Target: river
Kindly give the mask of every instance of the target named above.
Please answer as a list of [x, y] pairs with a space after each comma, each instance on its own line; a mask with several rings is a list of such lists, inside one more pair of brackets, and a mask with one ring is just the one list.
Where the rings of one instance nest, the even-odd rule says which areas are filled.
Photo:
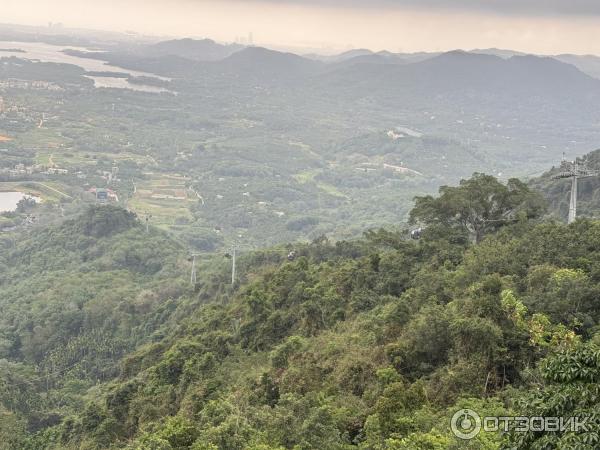
[[[70, 46], [60, 46], [37, 42], [0, 41], [0, 58], [13, 56], [19, 58], [30, 60], [55, 63], [70, 64], [78, 66], [89, 72], [103, 72], [119, 74], [127, 73], [132, 76], [139, 77], [149, 77], [165, 81], [169, 81], [169, 79], [154, 74], [127, 69], [111, 65], [99, 60], [74, 56], [66, 54], [62, 51], [69, 49], [86, 52], [93, 51], [86, 48]], [[167, 89], [155, 86], [134, 83], [130, 83], [126, 78], [97, 76], [87, 76], [94, 81], [95, 88], [117, 88], [156, 93], [163, 92], [167, 92]]]

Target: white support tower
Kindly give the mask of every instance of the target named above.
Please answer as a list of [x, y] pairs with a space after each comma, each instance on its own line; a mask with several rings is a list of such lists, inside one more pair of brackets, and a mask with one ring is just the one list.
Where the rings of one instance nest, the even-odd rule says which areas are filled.
[[191, 285], [194, 286], [196, 285], [197, 278], [196, 277], [196, 257], [199, 255], [195, 254], [192, 254], [192, 264], [190, 280]]
[[236, 275], [236, 247], [234, 244], [232, 254], [232, 265], [231, 280], [231, 284], [234, 285], [235, 285]]
[[568, 224], [572, 223], [576, 220], [577, 214], [577, 208], [578, 186], [578, 180], [577, 176], [571, 176], [571, 191], [569, 209], [568, 220]]
[[571, 224], [576, 220], [577, 214], [578, 181], [581, 178], [586, 178], [598, 175], [598, 171], [593, 171], [588, 169], [585, 163], [583, 163], [576, 161], [569, 162], [563, 157], [560, 168], [560, 172], [553, 177], [556, 179], [562, 179], [567, 178], [571, 179], [570, 203], [569, 206], [568, 223]]

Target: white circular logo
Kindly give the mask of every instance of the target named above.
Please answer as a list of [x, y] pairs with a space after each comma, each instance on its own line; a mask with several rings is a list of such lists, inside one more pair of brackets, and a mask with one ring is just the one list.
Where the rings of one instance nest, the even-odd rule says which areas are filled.
[[481, 430], [481, 418], [475, 411], [468, 409], [463, 409], [456, 412], [451, 419], [451, 428], [454, 435], [459, 438], [465, 440], [469, 440], [478, 435]]

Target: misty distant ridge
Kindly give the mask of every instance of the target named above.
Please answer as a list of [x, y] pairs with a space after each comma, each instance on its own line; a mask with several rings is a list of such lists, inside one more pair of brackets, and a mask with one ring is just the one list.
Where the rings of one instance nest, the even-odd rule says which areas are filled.
[[[209, 39], [178, 39], [104, 53], [100, 56], [89, 52], [88, 57], [101, 59], [118, 66], [183, 80], [228, 80], [249, 85], [271, 87], [278, 86], [323, 93], [388, 102], [393, 100], [419, 107], [432, 95], [447, 97], [461, 93], [470, 95], [469, 99], [454, 99], [445, 101], [467, 102], [469, 108], [492, 99], [504, 108], [511, 102], [520, 102], [526, 99], [544, 98], [546, 103], [559, 111], [568, 102], [579, 102], [588, 105], [592, 99], [600, 99], [600, 58], [587, 56], [563, 55], [555, 57], [531, 55], [509, 50], [495, 49], [457, 50], [441, 53], [410, 53], [374, 52], [364, 49], [354, 50], [326, 59], [268, 49], [264, 47], [220, 44]], [[580, 111], [588, 110], [587, 106]]]
[[318, 68], [323, 67], [320, 62], [308, 59], [293, 53], [281, 52], [261, 47], [250, 46], [241, 50], [224, 59], [222, 63], [229, 64], [243, 68], [249, 68], [262, 67], [266, 69], [272, 68], [281, 70], [282, 69], [291, 70], [298, 69], [302, 70], [309, 67]]
[[600, 57], [592, 55], [584, 55], [563, 54], [553, 57], [556, 59], [563, 62], [573, 65], [582, 71], [595, 78], [600, 79]]
[[164, 41], [143, 47], [138, 51], [147, 56], [177, 56], [196, 61], [212, 61], [221, 60], [245, 48], [244, 46], [237, 44], [220, 44], [210, 39], [197, 40], [189, 38]]
[[427, 76], [426, 73], [436, 74], [439, 79], [439, 74], [443, 74], [442, 79], [453, 85], [471, 89], [484, 88], [491, 91], [496, 91], [500, 94], [508, 94], [521, 91], [532, 92], [544, 91], [549, 96], [553, 96], [568, 92], [584, 94], [587, 89], [597, 91], [600, 87], [600, 82], [581, 71], [572, 65], [560, 61], [552, 57], [518, 54], [506, 58], [490, 54], [484, 54], [461, 51], [452, 51], [434, 57], [428, 60], [412, 65], [419, 68], [420, 76]]
[[484, 54], [500, 57], [504, 59], [507, 59], [514, 56], [524, 56], [529, 54], [527, 53], [512, 50], [495, 48], [488, 48], [486, 49], [474, 49], [469, 51], [469, 53]]
[[355, 98], [371, 98], [383, 102], [393, 102], [418, 108], [428, 104], [430, 109], [435, 104], [440, 109], [449, 104], [474, 111], [479, 110], [486, 104], [493, 111], [511, 111], [518, 105], [533, 111], [537, 108], [561, 111], [573, 108], [576, 103], [581, 104], [580, 113], [574, 108], [573, 117], [594, 108], [592, 99], [600, 100], [600, 80], [593, 78], [571, 65], [550, 57], [542, 57], [531, 55], [516, 55], [506, 59], [498, 56], [460, 51], [450, 51], [419, 62], [399, 64], [358, 64], [350, 66], [336, 65], [335, 69], [320, 76], [320, 80], [330, 92], [342, 91]]
[[[0, 25], [0, 35], [4, 35], [6, 41], [14, 39], [32, 42], [36, 41], [60, 45], [69, 45], [101, 49], [111, 53], [113, 60], [133, 67], [150, 66], [163, 73], [190, 70], [198, 64], [211, 62], [218, 63], [250, 47], [235, 43], [220, 43], [208, 38], [199, 39], [187, 38], [157, 41], [156, 38], [87, 30], [59, 30], [59, 34], [55, 31], [44, 28], [12, 25]], [[301, 68], [301, 72], [318, 71], [320, 66], [301, 61], [316, 61], [335, 70], [355, 66], [375, 66], [408, 65], [425, 61], [449, 52], [426, 52], [396, 53], [384, 50], [376, 52], [365, 48], [356, 48], [335, 55], [307, 54], [299, 54], [266, 49], [273, 52], [267, 62], [264, 54], [258, 58], [258, 62], [262, 61], [266, 64], [265, 71], [270, 65], [279, 67], [277, 71], [293, 72], [293, 68]], [[600, 57], [595, 55], [560, 54], [551, 56], [555, 60], [572, 65], [589, 76], [600, 79]], [[507, 49], [491, 48], [469, 50], [468, 53], [496, 56], [504, 59], [528, 55], [523, 52]], [[284, 70], [282, 66], [286, 62], [293, 64], [291, 69]], [[285, 55], [276, 61], [275, 54]], [[290, 58], [292, 54], [299, 58]]]
[[[374, 52], [368, 49], [354, 49], [335, 55], [326, 56], [315, 54], [299, 55], [289, 52], [283, 52], [261, 47], [247, 46], [236, 44], [222, 44], [210, 39], [186, 39], [168, 40], [141, 47], [134, 52], [139, 56], [146, 57], [160, 57], [175, 56], [198, 62], [212, 62], [221, 61], [231, 57], [239, 52], [243, 53], [236, 63], [248, 62], [253, 55], [267, 65], [271, 64], [279, 66], [279, 70], [284, 69], [279, 65], [289, 63], [296, 67], [309, 66], [309, 63], [300, 64], [300, 58], [340, 67], [347, 67], [360, 64], [410, 64], [420, 62], [446, 54], [462, 53], [494, 56], [504, 59], [509, 59], [516, 56], [527, 56], [527, 53], [506, 49], [491, 48], [483, 49], [474, 49], [469, 51], [457, 50], [446, 52], [431, 52], [397, 53], [384, 50], [378, 52]], [[549, 57], [559, 61], [572, 65], [588, 75], [600, 79], [600, 57], [592, 55], [561, 54]], [[244, 52], [248, 49], [263, 49]], [[313, 64], [311, 68], [316, 69], [317, 65]], [[277, 60], [277, 55], [281, 55], [281, 59]]]
[[332, 55], [328, 55], [312, 54], [304, 55], [306, 58], [313, 59], [325, 62], [339, 62], [357, 57], [373, 55], [375, 53], [368, 49], [353, 49], [339, 54]]
[[[153, 58], [179, 57], [198, 62], [220, 61], [243, 49], [247, 46], [235, 43], [220, 43], [208, 38], [197, 39], [193, 38], [185, 38], [161, 40], [155, 36], [146, 36], [135, 33], [121, 33], [98, 30], [41, 27], [11, 24], [0, 24], [0, 40], [13, 40], [31, 42], [41, 42], [58, 45], [94, 48], [112, 52], [126, 52], [138, 57]], [[331, 64], [344, 62], [344, 65], [394, 63], [401, 64], [419, 62], [439, 55], [444, 52], [424, 52], [396, 53], [384, 50], [377, 52], [364, 48], [358, 48], [345, 51], [335, 55], [324, 55], [316, 53], [298, 55], [305, 58]], [[559, 54], [550, 56], [560, 61], [573, 65], [583, 72], [600, 80], [600, 55]], [[507, 59], [513, 56], [522, 56], [526, 53], [509, 49], [491, 48], [469, 50], [470, 53], [488, 54]]]

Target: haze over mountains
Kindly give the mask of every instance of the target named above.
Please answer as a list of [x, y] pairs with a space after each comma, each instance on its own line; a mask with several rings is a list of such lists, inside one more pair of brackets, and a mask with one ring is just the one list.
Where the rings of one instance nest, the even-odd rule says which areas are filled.
[[[247, 47], [240, 44], [222, 44], [210, 39], [194, 39], [186, 38], [180, 39], [163, 41], [153, 44], [140, 46], [132, 52], [135, 56], [146, 57], [155, 57], [176, 56], [196, 61], [217, 61], [222, 60]], [[395, 53], [387, 51], [374, 52], [368, 49], [353, 49], [339, 54], [331, 55], [309, 54], [298, 56], [334, 65], [340, 65], [347, 66], [355, 64], [406, 64], [420, 62], [440, 55], [440, 52]], [[600, 57], [589, 55], [559, 54], [550, 57], [575, 66], [588, 75], [595, 77], [600, 77]], [[475, 49], [468, 52], [476, 54], [491, 55], [506, 59], [516, 56], [524, 56], [528, 54], [519, 51], [504, 49], [490, 48], [488, 49]]]
[[[88, 73], [73, 65], [24, 63], [27, 55], [14, 53], [2, 68], [5, 77], [52, 81], [65, 91], [29, 106], [35, 119], [20, 128], [37, 136], [34, 142], [47, 152], [48, 142], [60, 142], [64, 149], [52, 150], [55, 161], [74, 159], [74, 170], [81, 170], [82, 152], [121, 166], [118, 158], [128, 155], [137, 162], [119, 197], [131, 197], [141, 211], [150, 207], [139, 196], [151, 189], [130, 193], [132, 182], [149, 183], [148, 178], [185, 177], [185, 185], [202, 197], [201, 205], [183, 205], [180, 216], [170, 213], [163, 218], [171, 230], [188, 234], [203, 249], [213, 249], [239, 236], [256, 246], [335, 233], [353, 237], [367, 228], [404, 221], [415, 195], [434, 192], [443, 184], [453, 184], [477, 171], [504, 177], [534, 175], [559, 162], [564, 151], [571, 158], [597, 148], [600, 137], [600, 80], [583, 71], [595, 57], [546, 57], [496, 49], [434, 53], [399, 54], [358, 49], [335, 56], [301, 55], [254, 46], [222, 44], [211, 40], [124, 41], [95, 39], [93, 45], [67, 50], [70, 55], [101, 60], [117, 68], [140, 71], [147, 75], [129, 77], [131, 82], [155, 84], [163, 93], [144, 93], [121, 89], [93, 89]], [[32, 145], [30, 135], [14, 132], [14, 162], [19, 162], [20, 149]], [[39, 118], [55, 117], [38, 130]], [[15, 128], [7, 117], [6, 129]]]
[[210, 61], [223, 59], [244, 48], [243, 46], [236, 44], [223, 45], [209, 39], [198, 40], [190, 39], [175, 40], [163, 41], [153, 44], [141, 47], [138, 52], [145, 56], [151, 57], [172, 56], [177, 56], [197, 61]]
[[529, 55], [506, 50], [493, 49], [439, 53], [397, 54], [386, 52], [375, 53], [363, 49], [350, 51], [333, 57], [303, 56], [255, 47], [227, 46], [211, 41], [180, 40], [165, 42], [126, 53], [108, 53], [103, 57], [111, 62], [136, 69], [152, 71], [175, 79], [174, 83], [209, 83], [236, 79], [237, 89], [246, 86], [251, 89], [260, 86], [282, 89], [278, 94], [289, 96], [302, 90], [303, 102], [330, 98], [338, 104], [347, 104], [350, 112], [359, 106], [379, 110], [390, 108], [386, 113], [410, 112], [412, 125], [421, 127], [423, 121], [414, 118], [415, 113], [427, 115], [428, 128], [434, 121], [458, 129], [463, 115], [472, 115], [497, 128], [517, 130], [529, 126], [528, 133], [546, 133], [548, 129], [575, 126], [585, 128], [596, 123], [597, 113], [595, 106], [600, 94], [596, 57], [567, 55], [552, 57]]

